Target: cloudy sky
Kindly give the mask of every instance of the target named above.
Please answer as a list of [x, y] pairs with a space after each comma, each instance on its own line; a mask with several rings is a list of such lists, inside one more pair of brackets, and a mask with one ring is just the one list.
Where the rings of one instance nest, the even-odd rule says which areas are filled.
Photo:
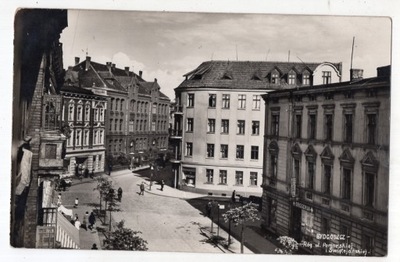
[[68, 10], [68, 26], [61, 35], [61, 41], [64, 46], [64, 66], [74, 65], [74, 57], [84, 58], [87, 52], [93, 61], [104, 63], [111, 60], [119, 69], [129, 65], [137, 74], [140, 69], [145, 80], [150, 81], [157, 78], [163, 92], [173, 100], [174, 90], [183, 80], [182, 75], [194, 69], [203, 61], [216, 60], [274, 61], [288, 61], [290, 52], [290, 62], [315, 62], [326, 61], [343, 63], [343, 80], [348, 81], [353, 35], [355, 39], [353, 67], [364, 69], [364, 77], [376, 77], [376, 67], [390, 64], [391, 44], [391, 22], [389, 18], [329, 16], [295, 16], [242, 14], [180, 13], [158, 12], [107, 11]]

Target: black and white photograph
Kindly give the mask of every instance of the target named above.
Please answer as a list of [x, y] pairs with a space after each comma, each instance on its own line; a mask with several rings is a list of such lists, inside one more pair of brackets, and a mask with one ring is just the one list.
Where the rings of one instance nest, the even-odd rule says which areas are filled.
[[[242, 257], [284, 259], [290, 255], [344, 258], [355, 257], [393, 258], [396, 253], [395, 225], [399, 212], [388, 204], [396, 204], [399, 181], [393, 167], [396, 144], [396, 123], [393, 81], [394, 25], [391, 15], [357, 11], [333, 12], [338, 1], [328, 1], [318, 12], [306, 13], [293, 8], [282, 12], [270, 12], [268, 8], [248, 10], [218, 7], [214, 9], [145, 8], [139, 5], [121, 6], [121, 0], [116, 7], [109, 3], [103, 5], [23, 5], [14, 7], [12, 17], [10, 63], [7, 77], [11, 79], [8, 89], [10, 123], [1, 127], [6, 149], [3, 153], [6, 195], [4, 203], [8, 246], [14, 254], [23, 249], [33, 253], [51, 249], [53, 254], [99, 254], [131, 256], [126, 251], [135, 251], [135, 259], [155, 253], [160, 260], [167, 253], [209, 255], [225, 254], [206, 259], [238, 259]], [[355, 1], [352, 7], [371, 3]]]

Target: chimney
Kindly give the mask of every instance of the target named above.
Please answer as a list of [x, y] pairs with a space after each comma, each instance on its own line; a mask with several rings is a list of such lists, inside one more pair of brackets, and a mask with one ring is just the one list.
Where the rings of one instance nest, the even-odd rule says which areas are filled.
[[154, 78], [154, 82], [157, 83], [157, 78]]
[[363, 69], [350, 69], [350, 81], [355, 81], [363, 79]]
[[140, 69], [139, 73], [139, 77], [142, 78], [142, 73], [143, 73]]
[[75, 65], [79, 64], [80, 60], [80, 58], [79, 57], [75, 57]]
[[126, 66], [125, 68], [125, 72], [128, 77], [129, 75], [129, 67]]
[[89, 69], [91, 58], [90, 56], [86, 56], [86, 61], [85, 70], [87, 71]]
[[116, 64], [112, 63], [114, 64], [111, 64], [111, 68], [114, 69], [115, 69]]

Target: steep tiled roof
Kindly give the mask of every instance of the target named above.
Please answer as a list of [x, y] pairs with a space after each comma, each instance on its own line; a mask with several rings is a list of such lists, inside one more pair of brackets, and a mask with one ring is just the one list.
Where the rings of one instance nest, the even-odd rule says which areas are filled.
[[[307, 63], [285, 62], [243, 61], [208, 61], [202, 63], [198, 68], [184, 75], [187, 78], [181, 83], [177, 89], [194, 87], [217, 88], [256, 89], [277, 89], [288, 88], [286, 86], [270, 84], [270, 75], [273, 70], [276, 69], [281, 73], [281, 77], [285, 76], [292, 70], [298, 73], [302, 73], [306, 70], [313, 72], [321, 63]], [[339, 62], [331, 65], [333, 65], [340, 71], [342, 66]]]
[[69, 85], [65, 85], [61, 88], [61, 92], [65, 92], [76, 93], [90, 95], [94, 95], [94, 93], [90, 90], [83, 88], [82, 88], [75, 86]]

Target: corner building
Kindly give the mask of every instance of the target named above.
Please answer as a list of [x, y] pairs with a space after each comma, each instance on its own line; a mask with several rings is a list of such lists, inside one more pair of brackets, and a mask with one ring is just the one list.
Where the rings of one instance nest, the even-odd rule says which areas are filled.
[[[262, 219], [263, 227], [277, 234], [291, 236], [297, 240], [322, 245], [323, 240], [318, 238], [319, 234], [345, 235], [345, 240], [324, 240], [329, 244], [352, 244], [354, 250], [364, 250], [368, 256], [383, 256], [387, 254], [388, 194], [389, 179], [390, 66], [378, 68], [378, 77], [363, 79], [359, 77], [362, 71], [353, 69], [353, 81], [327, 85], [275, 91], [263, 96], [266, 104], [265, 118], [266, 124], [264, 148], [263, 210]], [[330, 254], [323, 248], [312, 248], [310, 252], [318, 254]]]
[[[324, 81], [340, 82], [341, 76], [341, 64], [321, 63], [299, 63], [224, 61], [209, 61], [201, 64], [198, 68], [184, 75], [186, 79], [175, 89], [176, 101], [171, 137], [174, 149], [173, 167], [178, 178], [177, 186], [184, 190], [223, 196], [230, 195], [234, 189], [238, 195], [245, 196], [253, 195], [261, 197], [262, 165], [264, 146], [263, 141], [265, 108], [261, 96], [269, 91], [299, 86], [308, 86]], [[323, 75], [329, 75], [329, 78], [323, 78]]]

